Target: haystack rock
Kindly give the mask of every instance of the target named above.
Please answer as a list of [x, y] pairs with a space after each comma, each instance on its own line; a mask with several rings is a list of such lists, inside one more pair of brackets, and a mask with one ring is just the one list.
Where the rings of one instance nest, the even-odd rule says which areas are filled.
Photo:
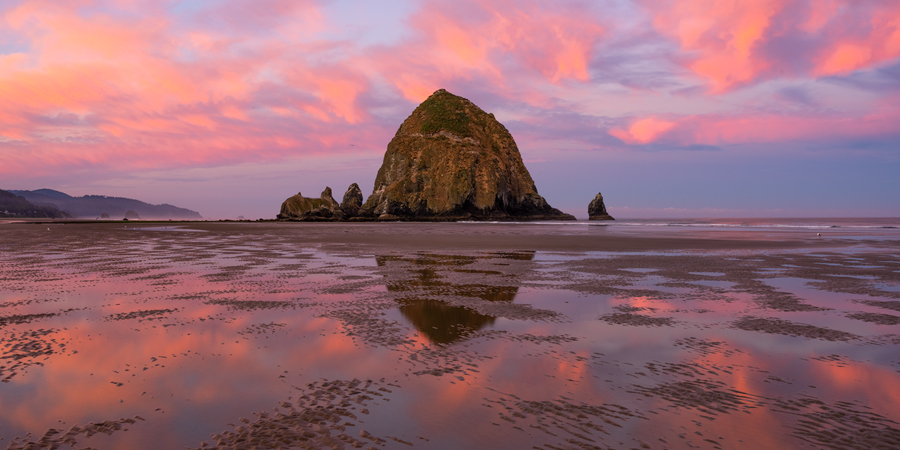
[[491, 115], [467, 100], [440, 89], [419, 105], [403, 123], [389, 144], [375, 182], [373, 192], [361, 209], [360, 215], [381, 219], [432, 220], [576, 220], [573, 216], [553, 208], [540, 196], [509, 131]]
[[110, 219], [110, 215], [108, 213], [104, 212], [103, 212], [100, 217], [100, 219]]
[[357, 216], [363, 203], [363, 195], [357, 183], [353, 183], [348, 188], [343, 197], [340, 207], [346, 218]]
[[284, 201], [281, 207], [281, 211], [277, 218], [283, 220], [320, 221], [333, 221], [340, 220], [345, 216], [339, 205], [332, 196], [332, 191], [330, 187], [326, 187], [319, 198], [311, 198], [303, 197], [300, 192]]
[[140, 215], [136, 212], [132, 210], [128, 210], [124, 215], [125, 220], [126, 219], [132, 220], [141, 219]]
[[589, 220], [616, 220], [610, 215], [609, 215], [604, 204], [602, 194], [598, 193], [594, 199], [590, 203], [588, 208]]

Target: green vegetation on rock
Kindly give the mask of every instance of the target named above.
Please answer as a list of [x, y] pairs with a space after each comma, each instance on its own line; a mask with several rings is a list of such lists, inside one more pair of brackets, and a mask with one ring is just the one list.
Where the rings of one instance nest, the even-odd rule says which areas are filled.
[[466, 101], [460, 97], [455, 96], [444, 90], [439, 90], [416, 108], [412, 115], [420, 114], [423, 118], [418, 131], [423, 134], [436, 134], [442, 131], [446, 131], [461, 137], [472, 137], [471, 133], [472, 117], [466, 110]]

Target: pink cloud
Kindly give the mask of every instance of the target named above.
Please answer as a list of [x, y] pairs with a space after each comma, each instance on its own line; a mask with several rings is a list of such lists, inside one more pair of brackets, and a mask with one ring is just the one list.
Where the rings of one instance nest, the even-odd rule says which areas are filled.
[[660, 136], [674, 127], [676, 123], [658, 119], [653, 117], [640, 119], [632, 123], [628, 129], [614, 128], [609, 131], [610, 134], [629, 144], [636, 144], [634, 143], [645, 144], [654, 141]]
[[[599, 134], [603, 143], [637, 145], [660, 143], [715, 145], [885, 133], [898, 116], [887, 104], [860, 107], [867, 112], [767, 114], [741, 104], [716, 114], [694, 115], [653, 108], [664, 96], [627, 87], [625, 65], [668, 80], [681, 76], [672, 72], [671, 60], [679, 61], [708, 83], [714, 100], [740, 87], [775, 79], [837, 77], [896, 61], [900, 53], [900, 5], [870, 0], [763, 0], [753, 2], [638, 0], [657, 33], [628, 29], [611, 13], [585, 2], [492, 1], [424, 1], [404, 20], [405, 32], [391, 44], [363, 45], [318, 3], [281, 0], [196, 3], [201, 11], [173, 12], [173, 3], [145, 1], [56, 2], [26, 0], [0, 7], [0, 35], [16, 45], [0, 49], [0, 86], [0, 176], [24, 178], [84, 171], [107, 173], [275, 161], [298, 156], [360, 151], [380, 152], [412, 106], [443, 86], [463, 96], [479, 95], [515, 114], [514, 122], [530, 125], [516, 136], [523, 150], [536, 141], [558, 139], [594, 145]], [[646, 44], [671, 46], [674, 41], [682, 50], [663, 56], [633, 50]]]
[[[379, 70], [411, 101], [420, 102], [443, 83], [450, 80], [480, 78], [488, 81], [503, 90], [510, 78], [538, 76], [546, 82], [554, 84], [570, 81], [590, 81], [589, 65], [598, 45], [606, 31], [597, 18], [576, 3], [548, 3], [531, 1], [492, 0], [479, 2], [472, 1], [454, 2], [428, 1], [408, 20], [416, 35], [398, 48], [384, 49]], [[397, 65], [407, 70], [393, 70]]]
[[686, 115], [663, 120], [653, 117], [635, 118], [628, 129], [612, 128], [608, 132], [628, 144], [641, 144], [656, 143], [683, 146], [699, 145], [718, 146], [737, 144], [760, 144], [802, 142], [835, 142], [841, 140], [887, 138], [900, 136], [896, 126], [900, 121], [900, 107], [896, 106], [900, 98], [896, 94], [883, 100], [874, 110], [862, 117], [836, 114], [803, 115], [760, 112], [755, 113]]
[[[165, 168], [188, 165], [223, 164], [284, 158], [293, 154], [326, 152], [345, 143], [369, 138], [380, 131], [369, 126], [354, 126], [370, 117], [357, 98], [369, 90], [368, 79], [346, 60], [323, 64], [294, 49], [318, 45], [313, 37], [292, 31], [291, 27], [303, 28], [305, 19], [313, 30], [321, 17], [313, 3], [269, 2], [273, 8], [265, 10], [244, 5], [253, 22], [272, 27], [263, 39], [255, 32], [225, 34], [214, 28], [185, 27], [162, 10], [149, 7], [134, 15], [130, 5], [92, 2], [99, 9], [86, 11], [77, 3], [47, 5], [39, 1], [24, 1], [0, 13], [0, 24], [28, 39], [30, 51], [0, 56], [0, 144], [5, 140], [0, 175], [36, 175], [96, 167], [124, 170]], [[229, 19], [241, 7], [233, 1], [227, 11], [211, 11]], [[62, 126], [56, 118], [61, 116], [77, 118]], [[290, 28], [278, 20], [290, 20]]]
[[714, 0], [640, 0], [653, 16], [652, 25], [662, 34], [676, 41], [687, 56], [685, 66], [706, 81], [713, 93], [721, 93], [743, 86], [778, 77], [816, 77], [845, 74], [896, 59], [900, 54], [900, 5], [895, 2], [848, 0], [762, 0], [745, 2]]

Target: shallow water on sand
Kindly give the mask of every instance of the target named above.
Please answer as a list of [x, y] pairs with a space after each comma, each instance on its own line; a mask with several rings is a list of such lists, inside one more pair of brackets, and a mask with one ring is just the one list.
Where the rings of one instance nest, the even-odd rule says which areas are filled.
[[410, 250], [378, 242], [348, 245], [304, 240], [302, 227], [206, 226], [201, 233], [165, 232], [149, 224], [126, 230], [109, 225], [46, 226], [2, 225], [0, 240], [0, 447], [57, 448], [242, 448], [611, 448], [900, 448], [900, 255], [894, 242], [880, 234], [876, 244], [804, 249], [587, 252], [530, 250], [527, 235], [517, 250], [495, 248], [487, 236], [483, 249], [456, 250], [446, 245]]

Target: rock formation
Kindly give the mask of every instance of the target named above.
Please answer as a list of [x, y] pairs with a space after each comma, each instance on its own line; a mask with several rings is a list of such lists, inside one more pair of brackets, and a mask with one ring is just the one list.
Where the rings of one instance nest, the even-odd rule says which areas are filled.
[[604, 204], [602, 194], [598, 193], [594, 199], [590, 203], [588, 207], [589, 220], [616, 220], [610, 215], [609, 215]]
[[353, 183], [348, 188], [343, 197], [340, 207], [346, 218], [351, 218], [358, 215], [360, 209], [363, 203], [363, 196], [361, 190], [357, 184], [358, 183]]
[[110, 219], [110, 215], [108, 213], [104, 212], [100, 215], [100, 219], [107, 220], [105, 219]]
[[576, 218], [551, 207], [539, 194], [509, 131], [491, 115], [467, 100], [440, 89], [419, 105], [403, 123], [388, 146], [371, 195], [361, 209], [360, 215], [385, 220], [393, 217], [409, 220], [571, 220]]
[[132, 220], [141, 219], [140, 215], [136, 212], [132, 210], [128, 210], [124, 215], [125, 220], [126, 219]]
[[344, 218], [344, 214], [340, 206], [332, 196], [332, 191], [330, 187], [326, 187], [319, 198], [311, 198], [303, 197], [300, 192], [284, 201], [281, 207], [281, 211], [277, 218], [283, 220], [322, 221], [336, 221]]

